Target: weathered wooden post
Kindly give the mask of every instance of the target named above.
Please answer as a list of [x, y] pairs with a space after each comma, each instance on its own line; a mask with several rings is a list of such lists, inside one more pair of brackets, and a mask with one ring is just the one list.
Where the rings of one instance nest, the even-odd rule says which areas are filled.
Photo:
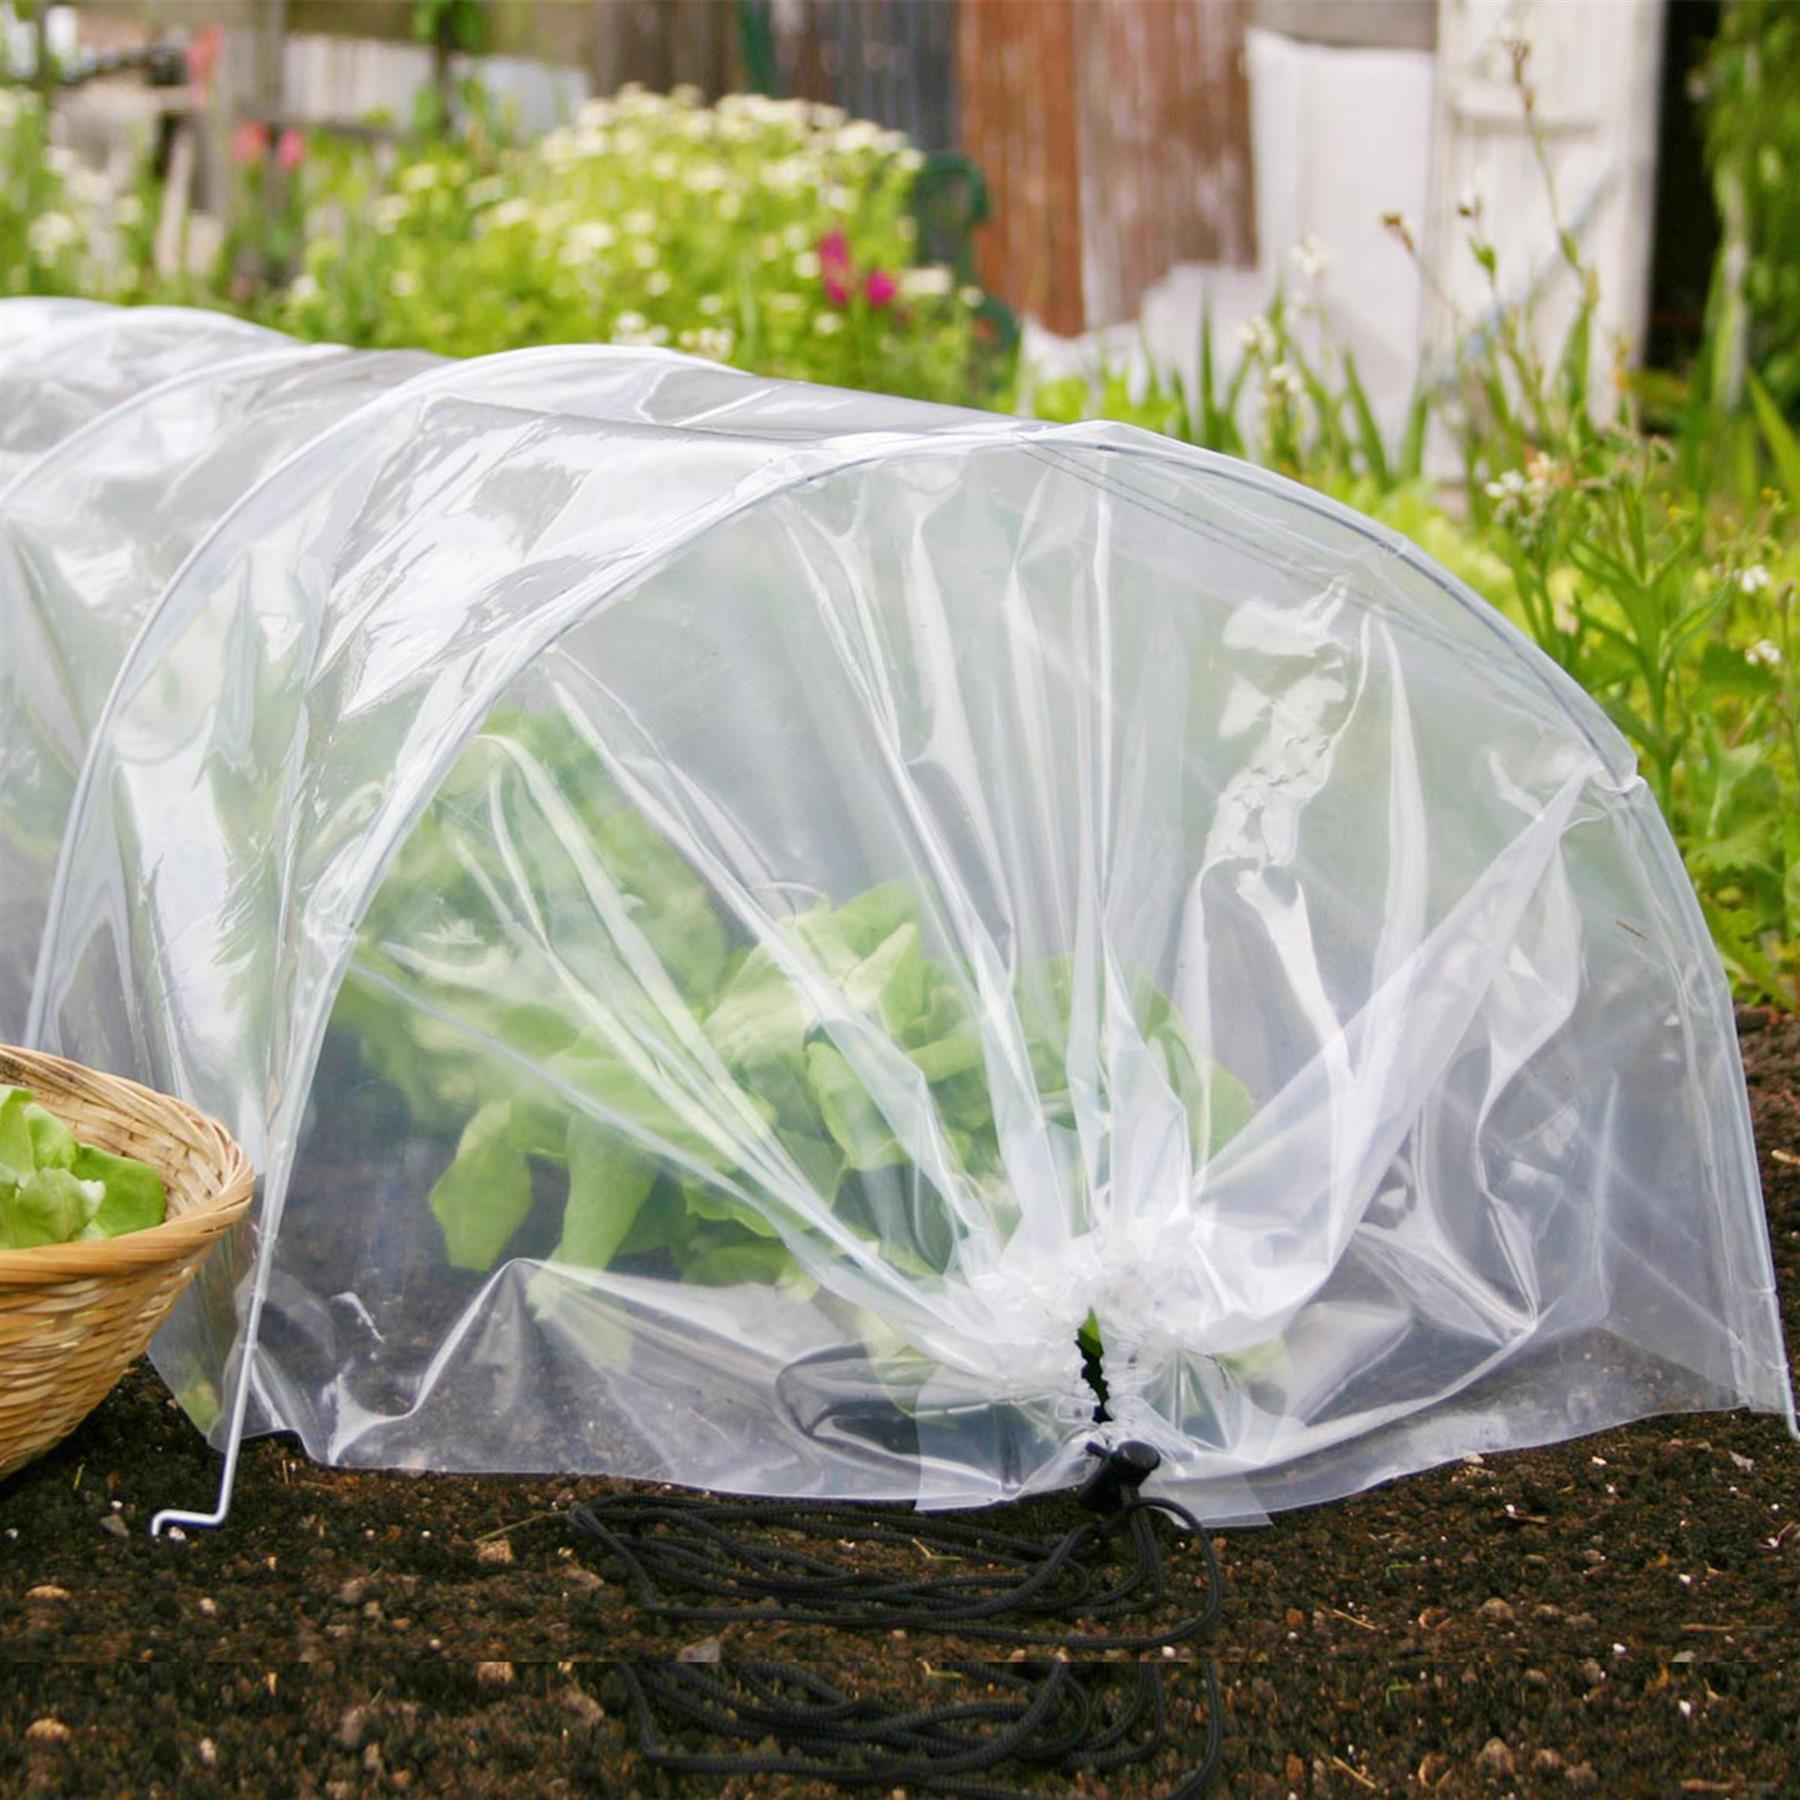
[[286, 245], [283, 227], [288, 209], [288, 175], [275, 151], [281, 121], [285, 118], [284, 60], [287, 23], [287, 0], [265, 0], [257, 29], [255, 77], [256, 108], [264, 127], [260, 181], [261, 224], [254, 276], [267, 287], [284, 280], [291, 247]]
[[958, 0], [957, 85], [963, 147], [985, 174], [993, 202], [990, 222], [977, 239], [982, 282], [1010, 305], [1065, 336], [1133, 317], [1148, 286], [1181, 261], [1250, 262], [1254, 248], [1248, 97], [1243, 61], [1246, 0], [1156, 0], [1155, 4], [1112, 4], [1105, 0]]
[[43, 105], [43, 113], [47, 126], [58, 80], [51, 52], [49, 21], [51, 0], [36, 0], [31, 9], [33, 29], [33, 80]]

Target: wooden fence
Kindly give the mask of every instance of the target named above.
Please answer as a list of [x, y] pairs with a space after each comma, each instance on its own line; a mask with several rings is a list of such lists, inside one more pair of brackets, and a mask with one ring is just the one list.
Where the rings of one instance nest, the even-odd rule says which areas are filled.
[[838, 104], [853, 116], [867, 118], [904, 132], [924, 150], [942, 151], [958, 149], [957, 5], [951, 0], [788, 0], [758, 8], [772, 39], [775, 85], [780, 92]]

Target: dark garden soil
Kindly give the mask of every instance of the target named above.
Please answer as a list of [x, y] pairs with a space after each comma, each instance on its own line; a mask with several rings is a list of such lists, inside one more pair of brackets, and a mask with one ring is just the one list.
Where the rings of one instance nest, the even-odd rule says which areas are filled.
[[[208, 1503], [217, 1465], [147, 1367], [139, 1367], [72, 1438], [0, 1489], [0, 1793], [39, 1796], [631, 1795], [809, 1800], [838, 1790], [781, 1777], [670, 1779], [636, 1757], [611, 1657], [673, 1655], [697, 1630], [647, 1617], [570, 1537], [561, 1510], [615, 1483], [337, 1473], [313, 1466], [282, 1438], [249, 1444], [229, 1529], [153, 1544], [143, 1530], [155, 1505]], [[1545, 1450], [1468, 1461], [1218, 1539], [1228, 1578], [1215, 1644], [1227, 1702], [1221, 1795], [1800, 1795], [1800, 1452], [1775, 1419], [1716, 1415], [1665, 1418]], [[1787, 1332], [1800, 1344], [1800, 1022], [1748, 1015], [1742, 1025]], [[945, 1664], [992, 1651], [923, 1634], [819, 1637], [766, 1626], [725, 1630], [723, 1654], [804, 1659], [848, 1686], [916, 1705], [965, 1698], [983, 1684]], [[1050, 1779], [1043, 1792], [1144, 1796], [1179, 1780], [1199, 1743], [1200, 1674], [1184, 1653], [1166, 1669], [1174, 1738], [1155, 1760], [1126, 1775]], [[1052, 1534], [1083, 1516], [1066, 1500], [1019, 1508], [1014, 1528]], [[1170, 1562], [1178, 1587], [1197, 1561], [1191, 1549]]]

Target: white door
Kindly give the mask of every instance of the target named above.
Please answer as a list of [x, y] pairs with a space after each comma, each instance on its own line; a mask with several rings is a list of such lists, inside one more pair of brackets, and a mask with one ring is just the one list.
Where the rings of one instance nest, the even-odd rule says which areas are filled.
[[[1480, 201], [1482, 231], [1497, 251], [1499, 291], [1506, 302], [1540, 295], [1539, 335], [1547, 350], [1561, 343], [1578, 291], [1558, 251], [1555, 216], [1576, 235], [1584, 260], [1599, 274], [1601, 327], [1634, 357], [1641, 348], [1647, 311], [1664, 0], [1440, 0], [1430, 209], [1420, 248], [1428, 273], [1427, 347], [1441, 354], [1461, 326], [1491, 315], [1495, 295], [1469, 247], [1471, 224], [1458, 210], [1472, 198]], [[1512, 43], [1531, 45], [1524, 73], [1536, 93], [1536, 136], [1556, 194], [1555, 212], [1513, 74]], [[1610, 379], [1610, 357], [1597, 345], [1595, 390]]]

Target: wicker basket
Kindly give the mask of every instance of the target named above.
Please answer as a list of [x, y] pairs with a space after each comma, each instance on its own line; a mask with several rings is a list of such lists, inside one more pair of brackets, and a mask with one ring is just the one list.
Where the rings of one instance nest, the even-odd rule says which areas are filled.
[[0, 1479], [8, 1475], [70, 1433], [104, 1397], [153, 1335], [213, 1244], [245, 1215], [252, 1199], [253, 1171], [243, 1152], [221, 1127], [177, 1101], [127, 1081], [40, 1053], [0, 1046], [0, 1084], [26, 1087], [84, 1141], [156, 1167], [167, 1185], [168, 1217], [158, 1226], [111, 1239], [0, 1252]]

